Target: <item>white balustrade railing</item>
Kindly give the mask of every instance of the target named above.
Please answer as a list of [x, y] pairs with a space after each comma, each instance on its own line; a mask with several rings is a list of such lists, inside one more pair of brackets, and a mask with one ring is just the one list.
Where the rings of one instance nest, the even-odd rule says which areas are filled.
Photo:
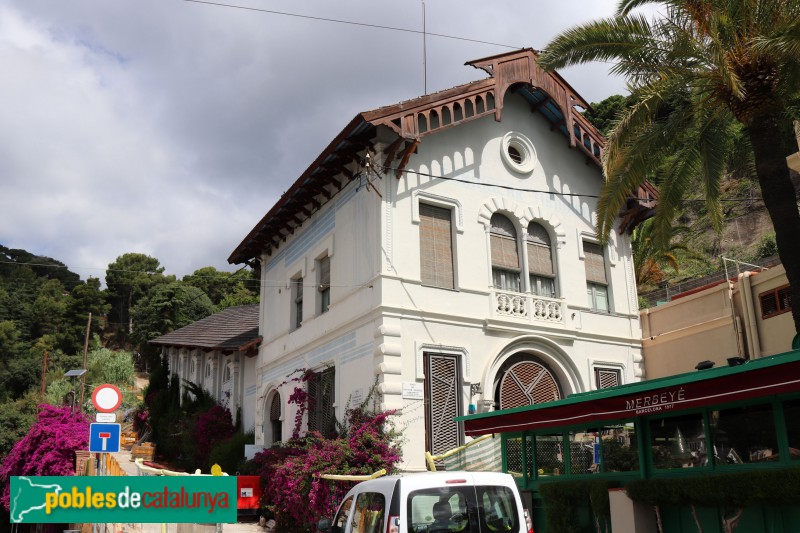
[[542, 321], [554, 323], [564, 323], [563, 300], [526, 294], [509, 292], [494, 291], [495, 311], [497, 315], [507, 316], [534, 321]]

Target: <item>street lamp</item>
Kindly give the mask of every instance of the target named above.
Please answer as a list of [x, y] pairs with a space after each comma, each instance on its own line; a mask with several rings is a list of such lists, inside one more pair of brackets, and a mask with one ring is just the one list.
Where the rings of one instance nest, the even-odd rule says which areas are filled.
[[76, 394], [74, 389], [75, 387], [75, 378], [79, 378], [85, 374], [87, 370], [85, 369], [73, 369], [68, 371], [64, 374], [64, 378], [65, 377], [71, 378], [73, 385], [73, 390], [70, 392], [72, 396], [72, 401], [71, 410], [74, 411], [75, 398]]

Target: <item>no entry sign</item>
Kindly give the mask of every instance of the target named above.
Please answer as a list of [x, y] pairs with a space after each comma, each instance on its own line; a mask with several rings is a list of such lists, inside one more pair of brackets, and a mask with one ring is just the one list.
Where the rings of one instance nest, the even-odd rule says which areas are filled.
[[122, 394], [117, 386], [110, 384], [104, 384], [96, 387], [92, 394], [92, 401], [94, 406], [98, 412], [109, 413], [118, 409], [122, 402]]

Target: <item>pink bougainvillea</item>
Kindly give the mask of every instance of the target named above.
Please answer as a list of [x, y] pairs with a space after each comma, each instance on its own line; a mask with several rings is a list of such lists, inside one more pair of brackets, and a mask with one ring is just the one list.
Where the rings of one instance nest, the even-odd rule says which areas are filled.
[[[289, 529], [312, 529], [320, 518], [331, 517], [341, 499], [354, 483], [328, 481], [319, 477], [321, 473], [355, 475], [371, 474], [383, 468], [391, 472], [402, 457], [397, 436], [389, 422], [394, 410], [375, 413], [365, 409], [366, 401], [361, 406], [347, 409], [337, 438], [327, 439], [317, 432], [311, 432], [302, 437], [295, 436], [286, 442], [257, 454], [254, 461], [262, 478], [263, 500], [268, 510], [273, 513], [279, 525]], [[307, 397], [297, 387], [292, 395], [294, 402], [305, 401]], [[302, 383], [304, 378], [295, 380]]]
[[235, 428], [232, 422], [230, 411], [226, 408], [219, 405], [215, 405], [207, 411], [198, 414], [194, 428], [194, 436], [197, 448], [198, 460], [207, 460], [214, 446], [230, 438], [235, 433]]
[[2, 485], [2, 495], [0, 501], [7, 511], [9, 507], [9, 476], [29, 475], [42, 476], [74, 476], [75, 460], [75, 451], [88, 449], [90, 420], [82, 413], [73, 411], [68, 407], [58, 407], [41, 404], [38, 419], [24, 438], [17, 442], [0, 466], [0, 485]]

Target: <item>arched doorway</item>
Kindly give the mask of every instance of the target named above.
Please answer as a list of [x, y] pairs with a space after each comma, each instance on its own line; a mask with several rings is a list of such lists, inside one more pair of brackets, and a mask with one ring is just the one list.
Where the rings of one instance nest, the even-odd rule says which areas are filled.
[[505, 409], [560, 400], [563, 396], [562, 389], [556, 376], [547, 364], [532, 354], [522, 353], [513, 356], [504, 362], [497, 373], [495, 380], [495, 406], [500, 409]]

